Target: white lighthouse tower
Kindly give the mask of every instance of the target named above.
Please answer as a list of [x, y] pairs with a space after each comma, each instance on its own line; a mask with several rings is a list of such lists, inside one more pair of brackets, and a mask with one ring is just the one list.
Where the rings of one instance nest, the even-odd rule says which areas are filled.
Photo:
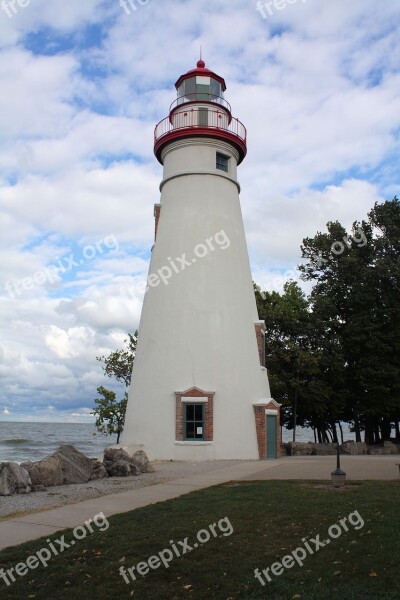
[[196, 460], [277, 458], [280, 449], [279, 405], [271, 399], [267, 374], [264, 364], [264, 323], [258, 318], [239, 199], [240, 186], [237, 180], [237, 167], [246, 156], [246, 129], [238, 119], [232, 117], [230, 104], [224, 99], [225, 80], [205, 67], [201, 59], [196, 68], [181, 76], [176, 83], [177, 98], [171, 105], [169, 114], [155, 129], [155, 155], [163, 167], [160, 203], [155, 206], [156, 233], [149, 270], [148, 286], [144, 300], [122, 443], [129, 451], [144, 449], [151, 459]]

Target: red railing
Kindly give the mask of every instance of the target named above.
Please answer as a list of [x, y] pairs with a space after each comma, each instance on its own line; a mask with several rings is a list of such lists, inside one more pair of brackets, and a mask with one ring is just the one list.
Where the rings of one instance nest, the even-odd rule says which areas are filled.
[[216, 132], [225, 132], [238, 138], [242, 145], [246, 145], [247, 132], [245, 127], [238, 119], [229, 117], [226, 112], [207, 108], [193, 108], [185, 110], [176, 111], [158, 123], [155, 129], [155, 144], [157, 145], [161, 138], [171, 133], [186, 130], [203, 130], [210, 130]]

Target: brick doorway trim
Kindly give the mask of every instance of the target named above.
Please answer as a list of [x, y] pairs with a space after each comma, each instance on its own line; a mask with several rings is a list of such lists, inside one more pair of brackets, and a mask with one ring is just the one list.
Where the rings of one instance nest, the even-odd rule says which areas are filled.
[[272, 399], [266, 399], [253, 404], [255, 419], [256, 431], [259, 455], [260, 460], [266, 460], [267, 456], [267, 443], [266, 420], [267, 414], [276, 414], [277, 418], [277, 458], [280, 458], [281, 454], [281, 440], [280, 417], [280, 411], [281, 405]]

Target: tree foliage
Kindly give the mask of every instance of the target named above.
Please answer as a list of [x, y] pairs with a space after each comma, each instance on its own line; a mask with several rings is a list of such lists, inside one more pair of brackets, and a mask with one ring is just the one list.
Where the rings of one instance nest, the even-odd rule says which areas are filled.
[[303, 279], [314, 284], [310, 295], [307, 299], [295, 282], [286, 283], [283, 294], [256, 292], [260, 317], [265, 319], [267, 328], [267, 362], [273, 395], [285, 405], [284, 415], [289, 426], [293, 423], [294, 395], [298, 397], [297, 423], [315, 427], [320, 441], [325, 441], [327, 432], [335, 440], [337, 422], [348, 421], [356, 432], [356, 439], [361, 440], [361, 432], [365, 430], [365, 440], [370, 443], [389, 439], [393, 423], [399, 437], [400, 398], [400, 201], [395, 198], [382, 204], [375, 204], [366, 220], [354, 223], [349, 233], [338, 221], [327, 223], [327, 233], [318, 232], [314, 237], [303, 239], [302, 256], [305, 262], [299, 267]]
[[285, 283], [283, 294], [255, 291], [260, 317], [266, 321], [266, 361], [268, 369], [272, 396], [283, 405], [283, 423], [289, 429], [294, 429], [294, 425], [308, 426], [314, 429], [320, 441], [328, 441], [327, 433], [329, 430], [332, 442], [336, 440], [336, 415], [342, 413], [342, 400], [334, 394], [333, 379], [338, 380], [338, 368], [337, 351], [332, 338], [328, 336], [324, 339], [321, 324], [310, 309], [310, 301], [295, 281]]
[[104, 364], [103, 368], [104, 374], [111, 378], [113, 378], [127, 387], [130, 387], [132, 370], [136, 351], [137, 339], [138, 332], [136, 331], [134, 335], [128, 334], [128, 339], [123, 341], [128, 347], [111, 352], [107, 357], [103, 355], [96, 359]]
[[[96, 415], [96, 427], [102, 433], [109, 435], [117, 434], [117, 445], [119, 442], [124, 425], [128, 395], [124, 392], [124, 397], [118, 401], [115, 392], [108, 389], [100, 385], [97, 389], [100, 398], [95, 399], [96, 406], [92, 414]], [[128, 388], [131, 383], [131, 376], [136, 349], [138, 332], [136, 331], [134, 335], [128, 333], [128, 339], [124, 340], [126, 347], [112, 352], [107, 356], [102, 355], [96, 359], [103, 364], [104, 374], [109, 377]]]
[[120, 437], [124, 426], [128, 395], [125, 391], [124, 397], [121, 401], [117, 401], [115, 392], [109, 390], [102, 386], [98, 386], [97, 390], [101, 397], [96, 399], [95, 400], [96, 406], [93, 411], [93, 413], [96, 417], [96, 426], [99, 432], [109, 435], [117, 434], [117, 444], [119, 444]]

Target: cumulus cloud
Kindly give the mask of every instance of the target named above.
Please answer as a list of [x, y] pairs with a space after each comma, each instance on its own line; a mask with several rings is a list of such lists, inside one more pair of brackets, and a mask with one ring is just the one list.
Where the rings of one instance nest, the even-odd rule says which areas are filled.
[[290, 3], [264, 20], [253, 4], [237, 0], [153, 0], [128, 16], [117, 1], [82, 0], [36, 0], [10, 18], [0, 9], [0, 77], [3, 85], [0, 100], [0, 312], [2, 321], [0, 340], [0, 410], [4, 419], [88, 421], [98, 385], [114, 385], [104, 377], [96, 357], [123, 345], [126, 335], [138, 327], [154, 230], [152, 206], [159, 201], [159, 183], [163, 172], [153, 155], [153, 126], [167, 115], [177, 77], [195, 65], [201, 43], [207, 65], [227, 79], [227, 97], [235, 113], [248, 128], [248, 155], [239, 172], [243, 213], [254, 279], [267, 289], [281, 290], [287, 278], [295, 278], [302, 239], [324, 229], [328, 221], [338, 219], [349, 228], [354, 220], [364, 218], [372, 205], [398, 193], [400, 110], [399, 28], [400, 6], [397, 1], [383, 5], [371, 0]]

